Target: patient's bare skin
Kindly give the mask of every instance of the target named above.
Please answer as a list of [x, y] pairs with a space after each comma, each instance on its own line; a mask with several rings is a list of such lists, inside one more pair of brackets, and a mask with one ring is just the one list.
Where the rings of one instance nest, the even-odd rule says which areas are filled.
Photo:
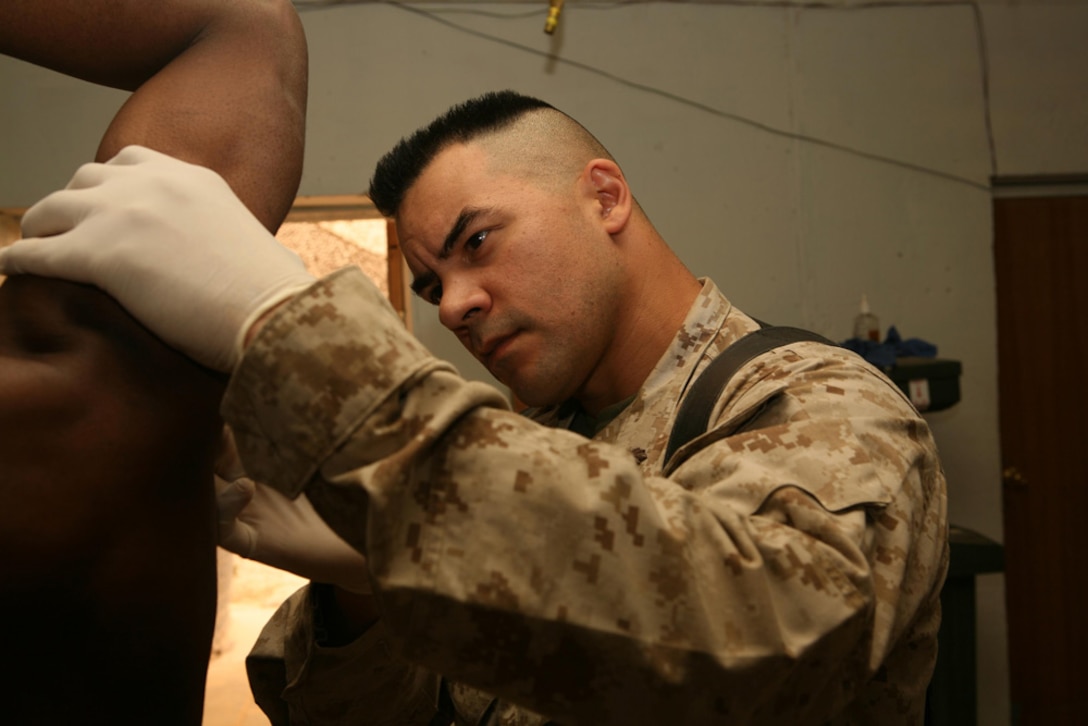
[[12, 665], [4, 679], [4, 717], [14, 723], [199, 723], [215, 610], [215, 546], [211, 470], [220, 431], [217, 410], [223, 378], [196, 365], [159, 342], [110, 299], [92, 288], [60, 281], [16, 276], [0, 287], [0, 552], [0, 621], [4, 623], [3, 650]]
[[[215, 608], [215, 526], [212, 469], [221, 426], [216, 409], [225, 381], [161, 343], [105, 294], [88, 286], [18, 275], [0, 285], [0, 581], [0, 649], [8, 666], [0, 683], [0, 721], [21, 724], [200, 724]], [[73, 76], [133, 92], [105, 132], [95, 158], [104, 162], [128, 144], [140, 144], [216, 170], [268, 230], [276, 229], [290, 208], [301, 176], [307, 76], [305, 38], [289, 0], [6, 0], [0, 4], [0, 52]]]

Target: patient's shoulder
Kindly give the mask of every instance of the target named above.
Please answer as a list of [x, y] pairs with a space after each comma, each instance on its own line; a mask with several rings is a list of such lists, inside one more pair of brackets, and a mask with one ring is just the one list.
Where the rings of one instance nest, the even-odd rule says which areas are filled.
[[[75, 723], [79, 714], [113, 714], [115, 723], [138, 723], [137, 715], [151, 707], [171, 724], [198, 724], [215, 604], [215, 535], [212, 466], [221, 426], [217, 411], [224, 382], [220, 376], [196, 365], [154, 337], [105, 294], [90, 287], [33, 277], [12, 277], [0, 287], [0, 550], [15, 554], [0, 561], [0, 620], [20, 625], [6, 642], [6, 654], [21, 663], [20, 672], [0, 688], [7, 714], [45, 723]], [[57, 682], [71, 685], [64, 699], [51, 698]], [[127, 683], [122, 701], [114, 697], [117, 682]]]
[[28, 492], [42, 487], [57, 497], [76, 495], [90, 486], [104, 493], [142, 485], [138, 481], [151, 475], [183, 482], [204, 476], [218, 438], [218, 404], [224, 384], [221, 376], [195, 364], [154, 337], [105, 294], [91, 287], [42, 278], [12, 277], [0, 287], [0, 461], [5, 462], [0, 475], [3, 490], [29, 507]]

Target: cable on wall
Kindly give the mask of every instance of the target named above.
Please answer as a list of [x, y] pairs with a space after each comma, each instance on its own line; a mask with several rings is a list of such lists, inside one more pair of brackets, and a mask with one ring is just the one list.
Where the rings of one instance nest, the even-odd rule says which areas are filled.
[[[297, 11], [326, 9], [344, 5], [378, 4], [387, 5], [418, 15], [456, 31], [589, 73], [626, 87], [663, 98], [672, 102], [776, 136], [830, 149], [850, 155], [964, 185], [990, 193], [990, 185], [967, 177], [805, 134], [781, 129], [745, 116], [720, 109], [660, 88], [643, 84], [602, 69], [453, 22], [441, 15], [464, 14], [503, 19], [518, 19], [549, 14], [551, 4], [528, 11], [516, 12], [499, 12], [468, 8], [421, 8], [415, 3], [392, 0], [292, 0]], [[703, 3], [694, 3], [747, 7], [829, 10], [868, 10], [911, 7], [969, 7], [973, 13], [980, 64], [985, 132], [988, 148], [991, 177], [997, 173], [996, 151], [990, 109], [989, 62], [981, 11], [977, 2], [907, 0], [882, 2], [878, 0], [843, 5], [831, 2], [778, 0], [707, 0]], [[617, 9], [628, 5], [645, 4], [653, 0], [616, 0], [612, 2], [579, 3], [585, 9]]]

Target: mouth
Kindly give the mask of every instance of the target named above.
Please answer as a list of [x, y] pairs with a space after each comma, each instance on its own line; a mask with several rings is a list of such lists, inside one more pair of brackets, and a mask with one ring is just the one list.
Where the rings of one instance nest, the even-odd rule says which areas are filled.
[[478, 357], [489, 369], [503, 357], [509, 350], [511, 344], [517, 336], [517, 331], [509, 334], [500, 336], [487, 340], [479, 349]]

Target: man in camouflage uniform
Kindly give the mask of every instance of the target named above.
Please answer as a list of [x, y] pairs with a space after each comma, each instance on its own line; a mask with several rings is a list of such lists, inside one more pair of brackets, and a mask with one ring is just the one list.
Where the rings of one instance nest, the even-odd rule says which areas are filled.
[[[254, 296], [149, 258], [138, 271], [108, 243], [95, 246], [92, 261], [41, 241], [0, 258], [9, 270], [48, 269], [101, 284], [165, 340], [232, 375], [223, 409], [251, 478], [267, 483], [227, 531], [249, 528], [249, 554], [285, 567], [284, 552], [258, 552], [262, 534], [287, 525], [246, 513], [262, 500], [316, 511], [352, 550], [280, 609], [257, 642], [249, 664], [256, 694], [276, 723], [701, 724], [920, 723], [936, 652], [940, 589], [948, 562], [944, 480], [929, 429], [895, 386], [851, 352], [813, 342], [793, 343], [753, 359], [732, 377], [716, 404], [708, 431], [663, 461], [679, 402], [708, 362], [757, 325], [708, 282], [695, 279], [672, 253], [635, 201], [619, 166], [580, 124], [539, 101], [507, 93], [471, 100], [403, 142], [380, 163], [370, 191], [380, 209], [395, 216], [416, 292], [438, 306], [440, 318], [493, 373], [534, 409], [531, 418], [512, 413], [496, 389], [464, 380], [418, 345], [364, 275], [350, 269], [311, 284], [284, 259], [245, 279]], [[159, 210], [156, 224], [188, 244], [157, 253], [198, 267], [204, 238], [231, 240], [244, 260], [278, 260], [274, 243], [179, 167], [131, 171], [138, 187], [104, 181], [90, 208], [121, 225], [134, 195]], [[190, 321], [209, 301], [233, 322], [216, 337]], [[150, 299], [151, 289], [173, 289], [185, 279], [184, 305]], [[150, 178], [172, 193], [145, 192]], [[202, 222], [200, 210], [214, 206], [214, 221]], [[40, 212], [62, 215], [70, 200]], [[72, 236], [99, 241], [77, 224]]]

